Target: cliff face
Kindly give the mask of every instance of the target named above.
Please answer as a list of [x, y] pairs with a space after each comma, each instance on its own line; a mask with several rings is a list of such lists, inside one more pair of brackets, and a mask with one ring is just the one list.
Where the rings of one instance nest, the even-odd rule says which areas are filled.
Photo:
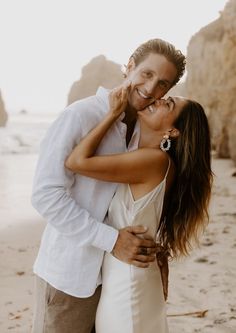
[[80, 80], [75, 82], [72, 86], [68, 96], [68, 104], [70, 104], [76, 100], [90, 96], [95, 94], [99, 85], [109, 89], [113, 88], [118, 85], [123, 81], [122, 71], [121, 70], [121, 66], [113, 62], [108, 60], [102, 54], [92, 59], [87, 65], [83, 67], [81, 76]]
[[187, 57], [187, 64], [186, 95], [198, 101], [204, 106], [208, 116], [212, 134], [213, 146], [220, 157], [231, 157], [236, 163], [236, 18], [236, 0], [230, 0], [226, 5], [219, 19], [200, 30], [197, 34], [192, 37], [188, 46]]
[[181, 82], [179, 83], [169, 90], [167, 94], [163, 97], [166, 98], [169, 96], [180, 96], [187, 97], [186, 90], [186, 84], [185, 82]]
[[5, 108], [3, 100], [1, 95], [1, 91], [0, 94], [0, 127], [1, 127], [5, 126], [8, 118]]

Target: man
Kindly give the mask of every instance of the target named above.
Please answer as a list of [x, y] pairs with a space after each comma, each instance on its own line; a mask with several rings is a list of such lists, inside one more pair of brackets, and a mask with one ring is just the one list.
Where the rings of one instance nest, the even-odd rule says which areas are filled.
[[[74, 174], [64, 168], [64, 162], [78, 141], [99, 122], [109, 108], [108, 91], [100, 87], [96, 95], [76, 102], [66, 108], [64, 112], [54, 123], [43, 140], [34, 182], [32, 198], [32, 204], [47, 221], [38, 255], [34, 267], [34, 271], [37, 276], [36, 310], [33, 331], [35, 333], [90, 333], [93, 328], [96, 310], [101, 290], [101, 279], [100, 272], [104, 251], [112, 252], [119, 260], [144, 268], [155, 259], [156, 246], [153, 240], [137, 237], [147, 232], [142, 226], [130, 227], [119, 230], [113, 228], [104, 222], [111, 199], [116, 189], [116, 184], [98, 181]], [[136, 113], [149, 105], [166, 94], [169, 89], [178, 82], [184, 71], [185, 65], [185, 57], [170, 44], [159, 39], [155, 39], [147, 42], [138, 47], [129, 60], [125, 75], [131, 83], [128, 101], [124, 116], [106, 135], [97, 152], [99, 154], [119, 153], [127, 149], [132, 150], [138, 148], [139, 129], [136, 123]]]

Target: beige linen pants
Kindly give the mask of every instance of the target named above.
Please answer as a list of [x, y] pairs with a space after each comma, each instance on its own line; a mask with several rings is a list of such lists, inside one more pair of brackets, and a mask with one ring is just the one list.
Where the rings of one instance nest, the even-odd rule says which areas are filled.
[[32, 333], [90, 333], [95, 332], [94, 329], [95, 316], [98, 302], [100, 297], [101, 290], [101, 286], [99, 286], [91, 297], [85, 298], [79, 298], [68, 295], [63, 292], [56, 289], [42, 279], [36, 276], [35, 301], [34, 317], [33, 322]]

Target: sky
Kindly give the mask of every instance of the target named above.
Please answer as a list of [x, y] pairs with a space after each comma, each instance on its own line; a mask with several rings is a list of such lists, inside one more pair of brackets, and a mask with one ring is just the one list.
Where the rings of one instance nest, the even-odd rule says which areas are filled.
[[172, 43], [186, 55], [189, 39], [202, 28], [219, 17], [219, 12], [223, 10], [228, 0], [118, 0], [0, 0], [0, 89], [6, 108], [8, 112], [15, 112], [23, 109], [29, 112], [59, 112], [66, 106], [68, 93], [73, 82], [79, 79], [81, 74], [81, 68], [97, 55], [104, 54], [107, 58], [120, 64], [126, 64], [133, 51], [142, 43], [152, 38], [162, 38]]

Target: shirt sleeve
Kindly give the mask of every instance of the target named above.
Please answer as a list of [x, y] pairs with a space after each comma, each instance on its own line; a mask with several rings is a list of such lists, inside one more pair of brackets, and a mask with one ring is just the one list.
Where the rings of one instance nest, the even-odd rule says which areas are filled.
[[77, 142], [81, 139], [80, 119], [77, 112], [73, 109], [67, 108], [51, 126], [42, 142], [34, 179], [31, 201], [33, 206], [44, 219], [54, 227], [62, 234], [69, 237], [75, 237], [81, 246], [90, 245], [97, 247], [107, 252], [111, 252], [114, 246], [118, 236], [118, 231], [110, 226], [98, 221], [92, 217], [88, 211], [80, 207], [78, 203], [73, 199], [69, 191], [75, 180], [74, 174], [64, 167], [65, 160], [68, 156]]

